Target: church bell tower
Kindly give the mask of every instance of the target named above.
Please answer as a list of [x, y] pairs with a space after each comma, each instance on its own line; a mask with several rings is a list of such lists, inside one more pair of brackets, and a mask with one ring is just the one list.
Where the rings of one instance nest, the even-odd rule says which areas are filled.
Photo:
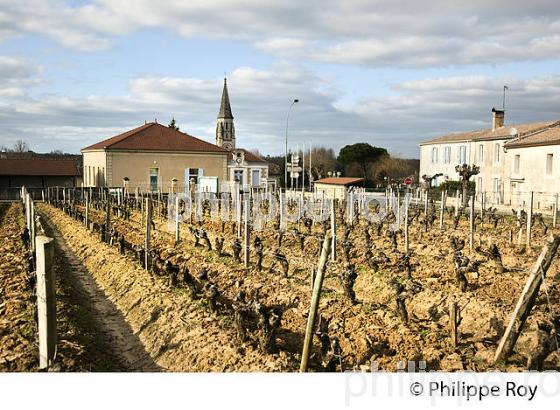
[[216, 134], [216, 145], [228, 150], [235, 150], [235, 130], [233, 121], [233, 117], [230, 104], [227, 86], [227, 80], [225, 77], [220, 108], [217, 119]]

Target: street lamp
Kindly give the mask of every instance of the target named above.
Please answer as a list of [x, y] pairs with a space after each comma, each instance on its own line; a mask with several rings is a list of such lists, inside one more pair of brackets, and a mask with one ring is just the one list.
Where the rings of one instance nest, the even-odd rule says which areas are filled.
[[287, 167], [288, 161], [287, 163], [288, 145], [288, 130], [289, 118], [291, 110], [294, 105], [295, 104], [299, 102], [299, 99], [294, 99], [289, 108], [287, 114], [286, 120], [285, 137], [285, 188], [287, 191], [287, 175], [288, 169], [287, 171], [288, 165]]

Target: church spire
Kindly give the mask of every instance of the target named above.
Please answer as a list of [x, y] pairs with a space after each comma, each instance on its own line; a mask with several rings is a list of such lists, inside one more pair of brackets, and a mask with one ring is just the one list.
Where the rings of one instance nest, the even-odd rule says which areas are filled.
[[227, 86], [227, 78], [224, 78], [224, 83], [222, 95], [220, 108], [219, 113], [217, 118], [220, 119], [220, 118], [227, 119], [233, 119], [229, 98]]
[[235, 128], [229, 98], [227, 86], [227, 80], [225, 77], [220, 108], [217, 119], [216, 132], [216, 145], [229, 150], [235, 149]]

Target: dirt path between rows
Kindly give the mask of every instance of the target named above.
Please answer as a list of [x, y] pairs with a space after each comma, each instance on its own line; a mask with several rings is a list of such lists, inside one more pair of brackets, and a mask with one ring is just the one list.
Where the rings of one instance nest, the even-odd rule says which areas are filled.
[[93, 334], [90, 340], [97, 345], [89, 348], [98, 352], [93, 356], [97, 362], [90, 365], [90, 369], [94, 371], [127, 371], [150, 372], [161, 371], [160, 367], [153, 361], [140, 340], [124, 317], [122, 313], [99, 286], [91, 273], [80, 261], [70, 248], [61, 234], [45, 215], [41, 215], [45, 226], [46, 234], [54, 238], [56, 251], [55, 264], [56, 274], [61, 275], [63, 280], [70, 283], [72, 293], [71, 297], [73, 304], [80, 305], [73, 307], [87, 313], [88, 325]]

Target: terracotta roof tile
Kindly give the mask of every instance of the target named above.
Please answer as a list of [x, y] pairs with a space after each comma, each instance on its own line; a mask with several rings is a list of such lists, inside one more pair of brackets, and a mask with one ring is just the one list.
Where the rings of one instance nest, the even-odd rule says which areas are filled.
[[152, 122], [84, 148], [82, 151], [102, 149], [109, 150], [135, 150], [158, 151], [193, 151], [226, 153], [227, 150], [210, 143], [160, 124]]
[[331, 177], [329, 178], [325, 178], [315, 181], [315, 183], [319, 183], [333, 185], [345, 185], [343, 186], [350, 185], [360, 183], [364, 181], [364, 178], [342, 177]]
[[491, 129], [454, 133], [442, 136], [421, 142], [420, 145], [453, 142], [469, 141], [471, 140], [478, 141], [485, 140], [502, 139], [506, 138], [511, 139], [515, 137], [515, 133], [520, 135], [548, 128], [553, 125], [558, 121], [548, 121], [546, 122], [528, 123], [509, 126], [505, 126], [498, 128], [493, 132]]
[[507, 148], [519, 148], [523, 147], [534, 146], [551, 145], [560, 144], [560, 121], [553, 126], [542, 130], [540, 130], [529, 133], [507, 142], [507, 143], [503, 145]]
[[77, 162], [73, 160], [63, 160], [41, 159], [33, 158], [35, 159], [0, 159], [0, 175], [27, 176], [80, 176], [80, 168]]
[[[236, 149], [244, 152], [245, 160], [249, 162], [256, 162], [267, 163], [267, 161], [266, 161], [255, 154], [254, 154], [247, 150], [243, 149]], [[231, 151], [229, 152], [233, 154], [233, 151]]]

